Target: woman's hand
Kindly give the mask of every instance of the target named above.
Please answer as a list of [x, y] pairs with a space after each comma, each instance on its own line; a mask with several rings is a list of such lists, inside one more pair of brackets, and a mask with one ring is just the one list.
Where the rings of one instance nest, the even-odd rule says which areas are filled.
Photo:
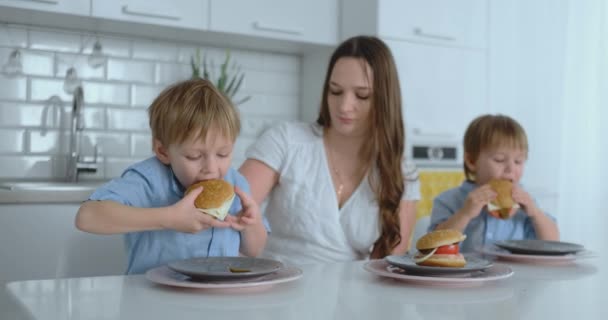
[[248, 194], [244, 192], [239, 188], [235, 186], [235, 192], [239, 197], [241, 201], [242, 209], [237, 216], [227, 216], [226, 219], [230, 224], [233, 229], [240, 231], [244, 230], [254, 225], [261, 223], [261, 216], [259, 207], [255, 201]]
[[231, 225], [229, 221], [220, 221], [211, 216], [201, 212], [194, 205], [195, 200], [202, 190], [202, 187], [198, 187], [187, 194], [184, 198], [173, 205], [168, 207], [165, 218], [167, 228], [186, 233], [196, 233], [212, 227], [225, 228]]

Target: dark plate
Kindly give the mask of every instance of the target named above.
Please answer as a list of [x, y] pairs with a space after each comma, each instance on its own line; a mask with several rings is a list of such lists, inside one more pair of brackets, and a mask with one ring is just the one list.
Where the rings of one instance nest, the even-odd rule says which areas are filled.
[[207, 258], [195, 258], [177, 261], [167, 264], [170, 269], [188, 276], [194, 279], [207, 280], [236, 280], [246, 278], [262, 276], [268, 274], [278, 271], [284, 267], [282, 263], [274, 260], [248, 257], [209, 257]]
[[562, 255], [580, 252], [585, 250], [584, 246], [577, 244], [557, 241], [535, 240], [529, 239], [531, 240], [510, 240], [498, 241], [493, 244], [499, 247], [505, 249], [515, 254], [524, 254], [547, 255]]
[[412, 255], [394, 255], [392, 256], [388, 256], [384, 259], [390, 264], [405, 270], [408, 273], [424, 275], [441, 275], [470, 273], [486, 269], [492, 266], [492, 262], [475, 256], [465, 256], [466, 260], [466, 264], [463, 268], [445, 267], [419, 266], [415, 263]]

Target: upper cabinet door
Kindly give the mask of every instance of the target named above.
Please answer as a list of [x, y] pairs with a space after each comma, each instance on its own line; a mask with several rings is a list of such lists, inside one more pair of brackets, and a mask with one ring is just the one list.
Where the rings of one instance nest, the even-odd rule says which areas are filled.
[[310, 0], [306, 1], [284, 0], [211, 0], [210, 30], [214, 31], [259, 36], [270, 38], [290, 40], [323, 44], [333, 44], [337, 43], [338, 5], [337, 0]]
[[461, 139], [468, 124], [474, 117], [487, 112], [486, 94], [487, 90], [486, 71], [486, 55], [483, 51], [438, 46], [422, 45], [410, 42], [386, 40], [396, 60], [401, 88], [404, 111], [404, 118], [408, 131], [419, 136], [430, 136], [454, 139]]
[[160, 1], [138, 0], [92, 0], [92, 16], [95, 17], [157, 25], [161, 25], [203, 30], [208, 28], [209, 0], [182, 0]]
[[481, 49], [486, 47], [487, 13], [487, 0], [379, 0], [378, 15], [378, 35], [385, 37], [400, 40], [408, 40], [425, 43], [462, 47], [467, 47]]
[[0, 0], [0, 6], [3, 6], [43, 11], [89, 16], [90, 12], [90, 1], [76, 0]]

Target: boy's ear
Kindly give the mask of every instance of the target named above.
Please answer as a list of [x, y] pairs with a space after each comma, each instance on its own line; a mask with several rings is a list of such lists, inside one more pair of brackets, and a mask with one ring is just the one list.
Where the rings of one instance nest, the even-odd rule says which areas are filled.
[[168, 155], [168, 151], [164, 145], [157, 139], [153, 139], [153, 150], [156, 155], [156, 156], [163, 164], [168, 165], [170, 164], [169, 156]]
[[467, 167], [471, 172], [475, 172], [476, 170], [476, 164], [475, 166], [476, 159], [473, 159], [473, 158], [469, 153], [465, 152], [464, 155], [464, 160], [465, 164]]

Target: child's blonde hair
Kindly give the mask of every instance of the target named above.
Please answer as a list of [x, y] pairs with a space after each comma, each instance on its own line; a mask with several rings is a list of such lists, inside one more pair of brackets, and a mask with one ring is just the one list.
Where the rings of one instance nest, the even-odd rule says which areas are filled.
[[177, 143], [182, 143], [190, 138], [205, 140], [210, 127], [218, 131], [221, 135], [233, 141], [238, 137], [240, 130], [240, 119], [237, 111], [230, 101], [209, 81], [202, 79], [193, 79], [176, 83], [165, 89], [152, 103], [149, 108], [149, 120], [152, 136], [166, 146]]
[[[516, 120], [504, 115], [494, 115], [486, 114], [478, 117], [471, 122], [466, 130], [463, 141], [464, 147], [464, 151], [470, 161], [476, 161], [481, 151], [501, 147], [507, 147], [522, 150], [528, 155], [528, 143], [526, 134], [524, 129]], [[464, 168], [466, 179], [470, 181], [475, 181], [475, 174], [468, 168], [465, 159]]]

